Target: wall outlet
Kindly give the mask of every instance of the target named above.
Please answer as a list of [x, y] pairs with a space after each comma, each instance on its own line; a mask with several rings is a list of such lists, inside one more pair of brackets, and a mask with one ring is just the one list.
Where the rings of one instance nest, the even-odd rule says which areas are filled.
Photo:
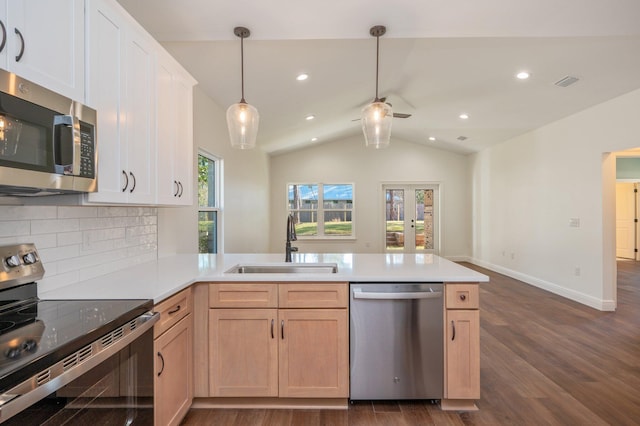
[[576, 228], [580, 228], [580, 218], [570, 218], [569, 221], [569, 227]]
[[513, 251], [510, 256], [512, 260], [515, 259], [515, 254]]
[[574, 269], [574, 275], [576, 276], [580, 276], [581, 274], [581, 268], [577, 266]]

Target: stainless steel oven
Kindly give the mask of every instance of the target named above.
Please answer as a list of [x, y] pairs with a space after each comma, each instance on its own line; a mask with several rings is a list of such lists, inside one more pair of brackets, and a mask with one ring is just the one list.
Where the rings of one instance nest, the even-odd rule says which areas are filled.
[[33, 244], [14, 245], [0, 248], [0, 420], [4, 424], [88, 425], [93, 424], [136, 425], [152, 425], [154, 421], [153, 392], [153, 326], [159, 315], [151, 313], [152, 300], [41, 300], [37, 298], [36, 282], [26, 282], [45, 273]]
[[81, 192], [92, 192], [97, 189], [96, 172], [97, 157], [96, 140], [96, 111], [9, 72], [0, 69], [0, 194], [26, 196]]

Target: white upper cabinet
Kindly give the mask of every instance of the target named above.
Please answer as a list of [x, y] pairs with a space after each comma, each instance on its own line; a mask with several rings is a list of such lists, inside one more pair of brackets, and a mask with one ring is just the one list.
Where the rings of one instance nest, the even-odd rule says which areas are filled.
[[84, 0], [0, 0], [0, 67], [75, 100], [84, 101], [85, 92], [84, 69], [85, 61]]
[[194, 166], [192, 125], [193, 119], [192, 107], [193, 89], [195, 82], [170, 55], [162, 53], [158, 55], [157, 76], [157, 135], [158, 147], [157, 180], [158, 204], [171, 205], [191, 205], [193, 201], [193, 170]]
[[109, 0], [88, 0], [87, 5], [87, 40], [88, 44], [87, 81], [87, 104], [98, 111], [97, 137], [98, 155], [98, 192], [88, 194], [88, 201], [102, 203], [155, 204], [156, 198], [156, 167], [155, 103], [156, 99], [154, 42], [145, 32], [141, 30], [119, 5]]

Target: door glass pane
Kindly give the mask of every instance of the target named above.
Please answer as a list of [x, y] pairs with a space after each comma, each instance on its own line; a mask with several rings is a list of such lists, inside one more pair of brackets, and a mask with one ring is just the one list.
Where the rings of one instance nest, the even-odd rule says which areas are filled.
[[389, 250], [401, 250], [404, 246], [404, 190], [394, 189], [388, 189], [385, 191], [386, 201], [386, 248]]
[[416, 208], [415, 221], [415, 245], [416, 251], [419, 251], [427, 249], [433, 249], [434, 244], [433, 237], [433, 189], [417, 189], [415, 192], [415, 204]]
[[198, 226], [199, 234], [199, 253], [217, 253], [216, 229], [217, 229], [217, 211], [199, 211], [199, 218]]

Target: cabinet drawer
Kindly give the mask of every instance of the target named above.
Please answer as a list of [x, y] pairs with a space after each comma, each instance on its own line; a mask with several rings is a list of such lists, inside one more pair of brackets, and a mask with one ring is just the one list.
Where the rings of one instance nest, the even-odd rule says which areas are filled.
[[348, 283], [319, 283], [309, 282], [307, 283], [294, 283], [280, 284], [279, 291], [279, 308], [346, 308], [348, 305]]
[[160, 313], [160, 319], [154, 326], [154, 338], [156, 338], [169, 329], [181, 319], [191, 312], [192, 308], [192, 291], [190, 287], [161, 302], [155, 306], [154, 311]]
[[277, 307], [277, 293], [277, 284], [271, 283], [215, 283], [211, 285], [209, 295], [209, 306], [212, 308], [262, 308]]
[[446, 284], [445, 288], [446, 302], [446, 309], [479, 309], [479, 293], [478, 284], [466, 283], [461, 283], [459, 284]]

